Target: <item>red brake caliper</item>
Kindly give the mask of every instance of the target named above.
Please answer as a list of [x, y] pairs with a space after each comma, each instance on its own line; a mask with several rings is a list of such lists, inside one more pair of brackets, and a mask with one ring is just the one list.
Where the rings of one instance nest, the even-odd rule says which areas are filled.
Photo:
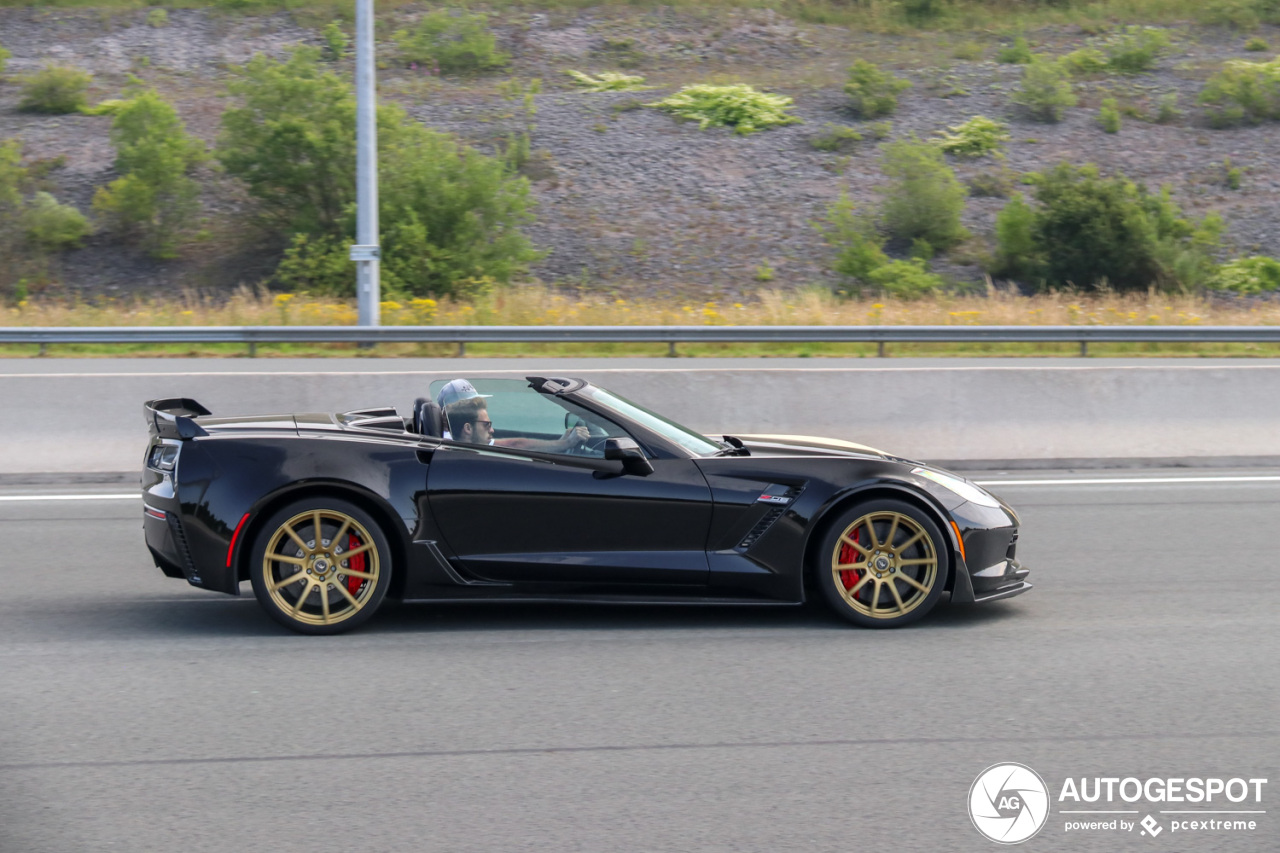
[[[861, 578], [863, 571], [856, 569], [841, 570], [839, 574], [840, 579], [846, 590], [854, 587]], [[841, 564], [855, 563], [861, 555], [851, 546], [846, 543], [842, 543], [838, 559]], [[860, 530], [855, 530], [852, 536], [853, 541], [860, 543]]]
[[[362, 572], [366, 571], [365, 553], [362, 552], [348, 559], [348, 566], [351, 570]], [[355, 594], [364, 583], [365, 579], [348, 575], [346, 581], [349, 592]], [[349, 534], [347, 550], [351, 550], [358, 547], [362, 544], [360, 539], [354, 534]]]

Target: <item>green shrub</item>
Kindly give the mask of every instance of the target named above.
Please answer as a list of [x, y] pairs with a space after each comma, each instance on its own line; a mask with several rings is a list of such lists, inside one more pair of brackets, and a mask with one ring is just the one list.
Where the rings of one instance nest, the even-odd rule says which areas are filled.
[[[348, 85], [337, 76], [319, 68], [315, 50], [300, 49], [284, 64], [259, 56], [239, 71], [230, 88], [242, 104], [225, 111], [217, 155], [229, 173], [243, 180], [271, 226], [294, 241], [294, 260], [280, 269], [281, 276], [312, 276], [312, 292], [351, 295], [353, 279], [345, 254], [354, 232], [355, 101]], [[482, 279], [504, 283], [542, 254], [534, 250], [520, 229], [532, 219], [527, 179], [513, 174], [501, 158], [487, 156], [412, 121], [395, 105], [378, 108], [379, 192], [383, 279], [388, 293], [448, 294]]]
[[1118, 132], [1121, 127], [1121, 117], [1116, 98], [1104, 98], [1101, 104], [1098, 117], [1099, 126], [1106, 132], [1113, 134]]
[[167, 26], [169, 19], [168, 12], [163, 8], [154, 8], [147, 15], [145, 21], [148, 26], [154, 28], [161, 28]]
[[114, 167], [122, 175], [95, 193], [94, 208], [110, 219], [123, 232], [137, 234], [148, 252], [156, 258], [173, 258], [179, 243], [187, 233], [198, 208], [199, 187], [188, 174], [207, 157], [203, 143], [189, 136], [173, 107], [156, 92], [135, 87], [131, 98], [115, 111], [110, 137], [118, 152]]
[[443, 74], [455, 73], [462, 74], [475, 73], [505, 66], [510, 56], [496, 49], [496, 40], [488, 28], [488, 17], [483, 14], [452, 13], [448, 10], [439, 10], [425, 15], [413, 30], [400, 30], [392, 35], [398, 46], [401, 59], [407, 63], [415, 63], [434, 69]]
[[1268, 62], [1256, 63], [1239, 60], [1226, 61], [1221, 71], [1208, 80], [1198, 99], [1207, 109], [1207, 117], [1213, 126], [1222, 127], [1280, 119], [1280, 57]]
[[300, 233], [294, 235], [289, 246], [275, 271], [275, 281], [289, 292], [303, 292], [318, 295], [332, 295], [347, 296], [355, 292], [355, 268], [347, 254], [348, 240], [328, 235], [310, 236]]
[[1221, 165], [1222, 179], [1224, 185], [1228, 188], [1234, 190], [1240, 189], [1242, 182], [1242, 169], [1233, 165], [1230, 157], [1226, 157]]
[[18, 300], [25, 298], [29, 280], [42, 280], [49, 276], [48, 256], [52, 253], [77, 247], [91, 231], [88, 221], [75, 207], [61, 204], [50, 194], [39, 190], [40, 183], [49, 170], [45, 165], [26, 167], [22, 161], [20, 142], [16, 139], [0, 140], [0, 260], [0, 286], [9, 297]]
[[1082, 48], [1062, 56], [1060, 63], [1072, 75], [1082, 76], [1101, 73], [1108, 69], [1108, 59], [1102, 52], [1094, 48]]
[[943, 152], [960, 156], [973, 157], [981, 157], [999, 150], [1003, 142], [1010, 138], [1006, 124], [982, 116], [975, 116], [964, 123], [949, 127], [948, 131], [940, 132], [937, 144]]
[[323, 43], [322, 54], [323, 59], [330, 62], [339, 61], [348, 55], [350, 48], [350, 39], [338, 21], [334, 20], [329, 22], [321, 31], [321, 39]]
[[892, 296], [902, 299], [913, 299], [922, 297], [943, 287], [945, 282], [938, 276], [928, 271], [926, 259], [912, 258], [907, 260], [893, 260], [872, 270], [867, 278], [867, 283], [872, 287]]
[[21, 144], [18, 139], [6, 139], [0, 142], [0, 209], [20, 204], [27, 179], [27, 169], [22, 165]]
[[87, 88], [92, 78], [89, 73], [75, 68], [50, 65], [26, 78], [23, 82], [22, 97], [18, 107], [21, 111], [52, 114], [68, 114], [77, 112], [87, 105]]
[[995, 226], [997, 248], [993, 266], [990, 271], [993, 275], [1028, 282], [1038, 273], [1042, 258], [1036, 238], [1036, 213], [1021, 194], [1015, 194], [997, 216]]
[[1002, 47], [997, 54], [997, 62], [1004, 64], [1029, 64], [1034, 57], [1024, 36], [1018, 36], [1012, 45]]
[[974, 41], [966, 41], [955, 45], [952, 50], [952, 57], [960, 60], [971, 61], [981, 59], [985, 51], [983, 46], [980, 42]]
[[900, 0], [900, 7], [906, 19], [913, 23], [919, 24], [934, 20], [943, 14], [949, 0]]
[[1165, 188], [1158, 196], [1122, 177], [1101, 178], [1096, 166], [1073, 167], [1064, 163], [1036, 177], [1036, 208], [1015, 197], [996, 220], [998, 247], [992, 273], [1059, 286], [1099, 287], [1103, 282], [1115, 290], [1145, 290], [1151, 286], [1194, 287], [1202, 285], [1214, 269], [1211, 253], [1221, 240], [1222, 219], [1212, 214], [1195, 224], [1184, 217]]
[[1270, 47], [1267, 41], [1260, 37], [1254, 37], [1247, 40], [1244, 46], [1244, 50], [1251, 52], [1263, 52], [1268, 51]]
[[791, 97], [760, 92], [747, 85], [697, 85], [684, 87], [678, 92], [660, 101], [645, 105], [665, 110], [682, 119], [698, 121], [701, 130], [711, 126], [732, 126], [736, 133], [743, 135], [773, 127], [799, 123], [801, 119], [785, 114], [794, 101]]
[[1157, 111], [1155, 117], [1155, 121], [1160, 124], [1166, 124], [1175, 121], [1182, 116], [1182, 112], [1178, 106], [1179, 95], [1175, 92], [1170, 92], [1159, 97]]
[[621, 91], [635, 91], [649, 89], [653, 87], [644, 85], [644, 76], [628, 75], [617, 72], [601, 72], [596, 77], [574, 70], [570, 70], [565, 72], [572, 77], [579, 86], [590, 92]]
[[832, 124], [827, 124], [822, 131], [810, 138], [809, 143], [816, 150], [827, 152], [846, 152], [853, 149], [863, 138], [862, 134], [849, 127]]
[[850, 109], [856, 115], [863, 118], [874, 118], [891, 114], [896, 110], [898, 94], [911, 86], [910, 82], [893, 76], [872, 63], [859, 58], [848, 70], [849, 77], [844, 89], [851, 99]]
[[1058, 62], [1036, 58], [1027, 67], [1023, 76], [1021, 87], [1012, 97], [1013, 101], [1022, 106], [1034, 120], [1053, 123], [1061, 121], [1066, 108], [1073, 106], [1077, 103], [1067, 72]]
[[1266, 256], [1254, 256], [1245, 258], [1239, 258], [1220, 266], [1208, 284], [1212, 289], [1229, 291], [1245, 295], [1264, 293], [1273, 293], [1280, 289], [1280, 261]]
[[23, 211], [21, 217], [21, 226], [29, 243], [43, 251], [58, 251], [78, 247], [82, 241], [92, 230], [86, 217], [73, 206], [61, 204], [48, 192], [36, 192]]
[[978, 173], [967, 179], [966, 184], [970, 197], [982, 197], [1005, 198], [1009, 196], [1012, 191], [1015, 181], [1015, 175], [1006, 167]]
[[969, 235], [960, 222], [968, 191], [947, 164], [941, 151], [934, 145], [914, 140], [902, 140], [884, 145], [883, 170], [891, 181], [881, 212], [884, 228], [891, 237], [904, 240], [925, 239], [936, 249], [945, 250]]
[[1243, 30], [1252, 30], [1261, 23], [1280, 23], [1280, 3], [1275, 0], [1208, 0], [1197, 7], [1197, 19], [1203, 23], [1231, 26]]
[[602, 62], [625, 68], [632, 68], [640, 66], [647, 58], [645, 51], [631, 38], [613, 38], [605, 36], [602, 46], [591, 51], [592, 55], [600, 58]]
[[825, 240], [836, 252], [832, 267], [836, 273], [866, 282], [873, 271], [890, 261], [883, 251], [884, 238], [879, 233], [873, 218], [858, 211], [850, 196], [842, 191], [838, 200], [829, 207], [824, 222], [819, 228]]
[[832, 265], [833, 270], [839, 274], [856, 280], [866, 287], [902, 298], [915, 298], [943, 286], [943, 281], [939, 277], [928, 272], [924, 259], [892, 260], [883, 252], [884, 237], [879, 233], [873, 217], [859, 213], [848, 194], [842, 192], [838, 200], [829, 207], [825, 220], [819, 227], [825, 240], [836, 252]]
[[7, 66], [8, 59], [12, 56], [11, 52], [0, 46], [0, 76], [4, 73]]
[[866, 130], [872, 139], [879, 141], [886, 139], [892, 134], [892, 123], [888, 121], [882, 121], [880, 122], [874, 122], [867, 126]]
[[1108, 69], [1123, 73], [1139, 73], [1151, 70], [1159, 56], [1171, 46], [1170, 36], [1163, 30], [1141, 27], [1128, 27], [1122, 35], [1107, 45]]

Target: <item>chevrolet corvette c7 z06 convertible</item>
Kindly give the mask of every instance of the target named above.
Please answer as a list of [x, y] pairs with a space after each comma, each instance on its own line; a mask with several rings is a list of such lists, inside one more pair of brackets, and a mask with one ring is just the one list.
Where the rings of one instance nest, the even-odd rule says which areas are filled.
[[328, 413], [215, 417], [196, 401], [180, 398], [149, 401], [143, 409], [150, 429], [142, 482], [145, 541], [162, 572], [201, 588], [236, 595], [246, 580], [269, 616], [300, 633], [329, 634], [351, 629], [371, 617], [385, 598], [438, 602], [476, 600], [797, 604], [818, 595], [846, 620], [864, 627], [897, 627], [924, 617], [946, 593], [952, 602], [985, 602], [1021, 594], [1031, 587], [1015, 555], [1020, 520], [1011, 507], [979, 486], [946, 471], [844, 441], [794, 436], [741, 435], [712, 439], [579, 378], [439, 380], [406, 419], [392, 407]]

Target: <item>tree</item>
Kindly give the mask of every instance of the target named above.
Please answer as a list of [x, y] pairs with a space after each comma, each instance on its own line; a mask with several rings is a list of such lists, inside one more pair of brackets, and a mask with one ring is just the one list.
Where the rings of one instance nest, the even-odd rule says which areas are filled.
[[203, 143], [189, 136], [173, 107], [156, 92], [134, 86], [132, 97], [116, 108], [110, 135], [117, 150], [115, 168], [122, 175], [95, 193], [94, 208], [113, 220], [122, 231], [138, 233], [148, 251], [157, 258], [171, 258], [198, 209], [199, 186], [189, 175], [193, 169], [207, 157]]
[[1031, 208], [1016, 197], [997, 218], [997, 274], [1021, 275], [1055, 285], [1098, 286], [1104, 283], [1117, 290], [1143, 290], [1155, 284], [1171, 286], [1199, 286], [1215, 270], [1210, 251], [1219, 244], [1223, 221], [1213, 213], [1196, 223], [1185, 218], [1165, 188], [1157, 195], [1120, 175], [1103, 179], [1095, 165], [1076, 167], [1064, 163], [1036, 177], [1036, 208]]
[[945, 249], [967, 238], [968, 232], [960, 223], [968, 191], [948, 165], [942, 152], [935, 145], [915, 140], [901, 140], [884, 145], [883, 170], [892, 182], [881, 210], [884, 226], [889, 236], [904, 240], [924, 240], [935, 250]]
[[[242, 98], [242, 106], [225, 110], [216, 155], [228, 172], [244, 181], [271, 224], [281, 231], [314, 234], [337, 233], [344, 221], [345, 209], [354, 202], [355, 166], [355, 103], [348, 84], [331, 71], [323, 71], [318, 64], [318, 51], [299, 47], [284, 64], [259, 54], [238, 71], [238, 78], [228, 85], [230, 93]], [[394, 131], [379, 120], [379, 146], [386, 147], [386, 136]]]
[[[294, 242], [278, 272], [282, 281], [318, 292], [352, 294], [355, 275], [337, 262], [355, 231], [355, 102], [347, 82], [318, 66], [316, 51], [301, 48], [284, 64], [256, 56], [243, 70], [231, 90], [243, 98], [243, 106], [225, 112], [218, 156], [230, 173], [241, 178], [259, 201], [271, 225]], [[489, 279], [503, 284], [539, 256], [519, 228], [532, 219], [527, 180], [506, 169], [503, 163], [413, 122], [398, 106], [378, 107], [379, 184], [383, 282], [389, 292], [449, 294], [473, 279]]]

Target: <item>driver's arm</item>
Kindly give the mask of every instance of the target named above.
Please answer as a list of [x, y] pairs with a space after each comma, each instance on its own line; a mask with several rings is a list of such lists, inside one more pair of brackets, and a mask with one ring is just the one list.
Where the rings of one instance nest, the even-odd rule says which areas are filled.
[[566, 452], [583, 444], [588, 440], [589, 432], [586, 426], [580, 425], [570, 429], [559, 439], [552, 440], [518, 437], [495, 439], [493, 444], [500, 446], [546, 452]]

